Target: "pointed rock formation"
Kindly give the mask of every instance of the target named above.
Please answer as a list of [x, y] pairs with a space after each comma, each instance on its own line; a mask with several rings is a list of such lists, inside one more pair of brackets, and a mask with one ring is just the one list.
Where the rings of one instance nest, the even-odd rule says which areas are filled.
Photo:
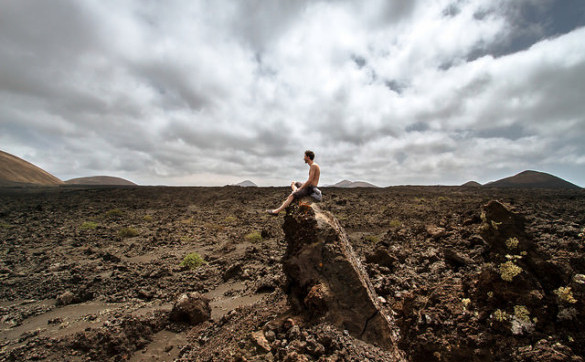
[[496, 201], [491, 201], [483, 207], [482, 217], [481, 238], [487, 243], [486, 262], [481, 268], [475, 288], [473, 300], [479, 306], [480, 314], [486, 317], [491, 314], [490, 320], [496, 328], [506, 328], [516, 335], [532, 333], [537, 322], [542, 330], [545, 325], [557, 324], [557, 312], [562, 309], [555, 294], [558, 288], [569, 285], [570, 275], [566, 275], [534, 241], [526, 230], [526, 220], [521, 214], [514, 212], [510, 206]]
[[539, 282], [549, 288], [557, 286], [563, 282], [562, 272], [557, 266], [549, 262], [550, 257], [534, 243], [531, 237], [526, 231], [526, 220], [522, 215], [512, 211], [510, 207], [503, 204], [497, 201], [492, 200], [483, 207], [481, 235], [488, 245], [491, 258], [498, 261], [508, 262], [510, 258], [505, 258], [505, 255], [519, 255], [517, 263], [536, 276], [539, 280]]
[[297, 204], [293, 203], [287, 210], [283, 226], [287, 243], [287, 249], [283, 261], [284, 271], [287, 277], [287, 290], [290, 301], [294, 308], [312, 318], [326, 321], [365, 341], [395, 352], [398, 360], [402, 358], [397, 347], [397, 329], [393, 325], [392, 318], [383, 311], [378, 303], [377, 296], [371, 283], [360, 261], [355, 255], [346, 234], [340, 224], [329, 212], [323, 211], [315, 204], [310, 204], [302, 201]]

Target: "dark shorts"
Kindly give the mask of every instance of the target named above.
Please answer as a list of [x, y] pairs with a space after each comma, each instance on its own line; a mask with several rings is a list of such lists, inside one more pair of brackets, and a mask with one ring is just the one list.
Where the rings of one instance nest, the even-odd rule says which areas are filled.
[[[293, 197], [296, 199], [302, 198], [302, 197], [311, 195], [313, 192], [313, 186], [308, 186], [308, 187], [301, 189], [297, 189], [297, 191], [292, 192]], [[298, 182], [297, 182], [296, 186], [298, 187], [302, 186], [302, 183]]]

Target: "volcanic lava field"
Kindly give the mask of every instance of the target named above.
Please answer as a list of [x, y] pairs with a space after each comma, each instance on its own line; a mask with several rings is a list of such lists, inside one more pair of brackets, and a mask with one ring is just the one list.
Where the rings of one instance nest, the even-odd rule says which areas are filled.
[[[287, 188], [197, 187], [99, 187], [65, 186], [57, 187], [0, 187], [0, 360], [223, 361], [395, 361], [384, 349], [367, 343], [323, 321], [306, 319], [289, 306], [281, 260], [286, 248], [282, 214], [274, 218], [263, 211], [275, 207], [287, 196]], [[319, 207], [331, 213], [343, 227], [370, 280], [385, 311], [392, 316], [400, 337], [398, 345], [408, 361], [584, 361], [585, 349], [585, 191], [472, 187], [404, 187], [380, 188], [323, 188], [324, 198]], [[179, 295], [196, 291], [210, 301], [211, 317], [196, 325], [168, 318]], [[185, 257], [201, 256], [201, 263], [190, 264]]]

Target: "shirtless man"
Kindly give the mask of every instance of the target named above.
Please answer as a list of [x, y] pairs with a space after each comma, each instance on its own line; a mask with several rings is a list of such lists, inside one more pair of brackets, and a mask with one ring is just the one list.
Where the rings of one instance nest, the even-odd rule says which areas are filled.
[[304, 160], [310, 167], [308, 180], [304, 183], [292, 181], [291, 186], [292, 191], [291, 193], [279, 208], [272, 210], [267, 210], [267, 213], [274, 216], [277, 216], [279, 212], [289, 206], [294, 199], [298, 199], [302, 197], [311, 195], [315, 191], [319, 181], [320, 173], [320, 168], [318, 164], [313, 161], [315, 156], [314, 152], [309, 150], [305, 151]]

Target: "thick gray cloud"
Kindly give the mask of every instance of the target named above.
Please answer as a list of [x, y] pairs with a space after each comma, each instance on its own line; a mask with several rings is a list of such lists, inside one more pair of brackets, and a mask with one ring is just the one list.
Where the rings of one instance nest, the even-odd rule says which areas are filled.
[[0, 148], [36, 164], [63, 179], [100, 174], [124, 177], [141, 184], [194, 185], [221, 185], [249, 179], [261, 185], [284, 185], [307, 176], [301, 153], [313, 148], [323, 169], [322, 183], [330, 184], [345, 178], [372, 182], [379, 185], [416, 184], [460, 184], [472, 179], [483, 183], [531, 168], [552, 173], [585, 186], [585, 106], [581, 98], [585, 91], [585, 3], [579, 0], [444, 0], [432, 2], [398, 0], [260, 1], [52, 1], [14, 0], [0, 3]]

